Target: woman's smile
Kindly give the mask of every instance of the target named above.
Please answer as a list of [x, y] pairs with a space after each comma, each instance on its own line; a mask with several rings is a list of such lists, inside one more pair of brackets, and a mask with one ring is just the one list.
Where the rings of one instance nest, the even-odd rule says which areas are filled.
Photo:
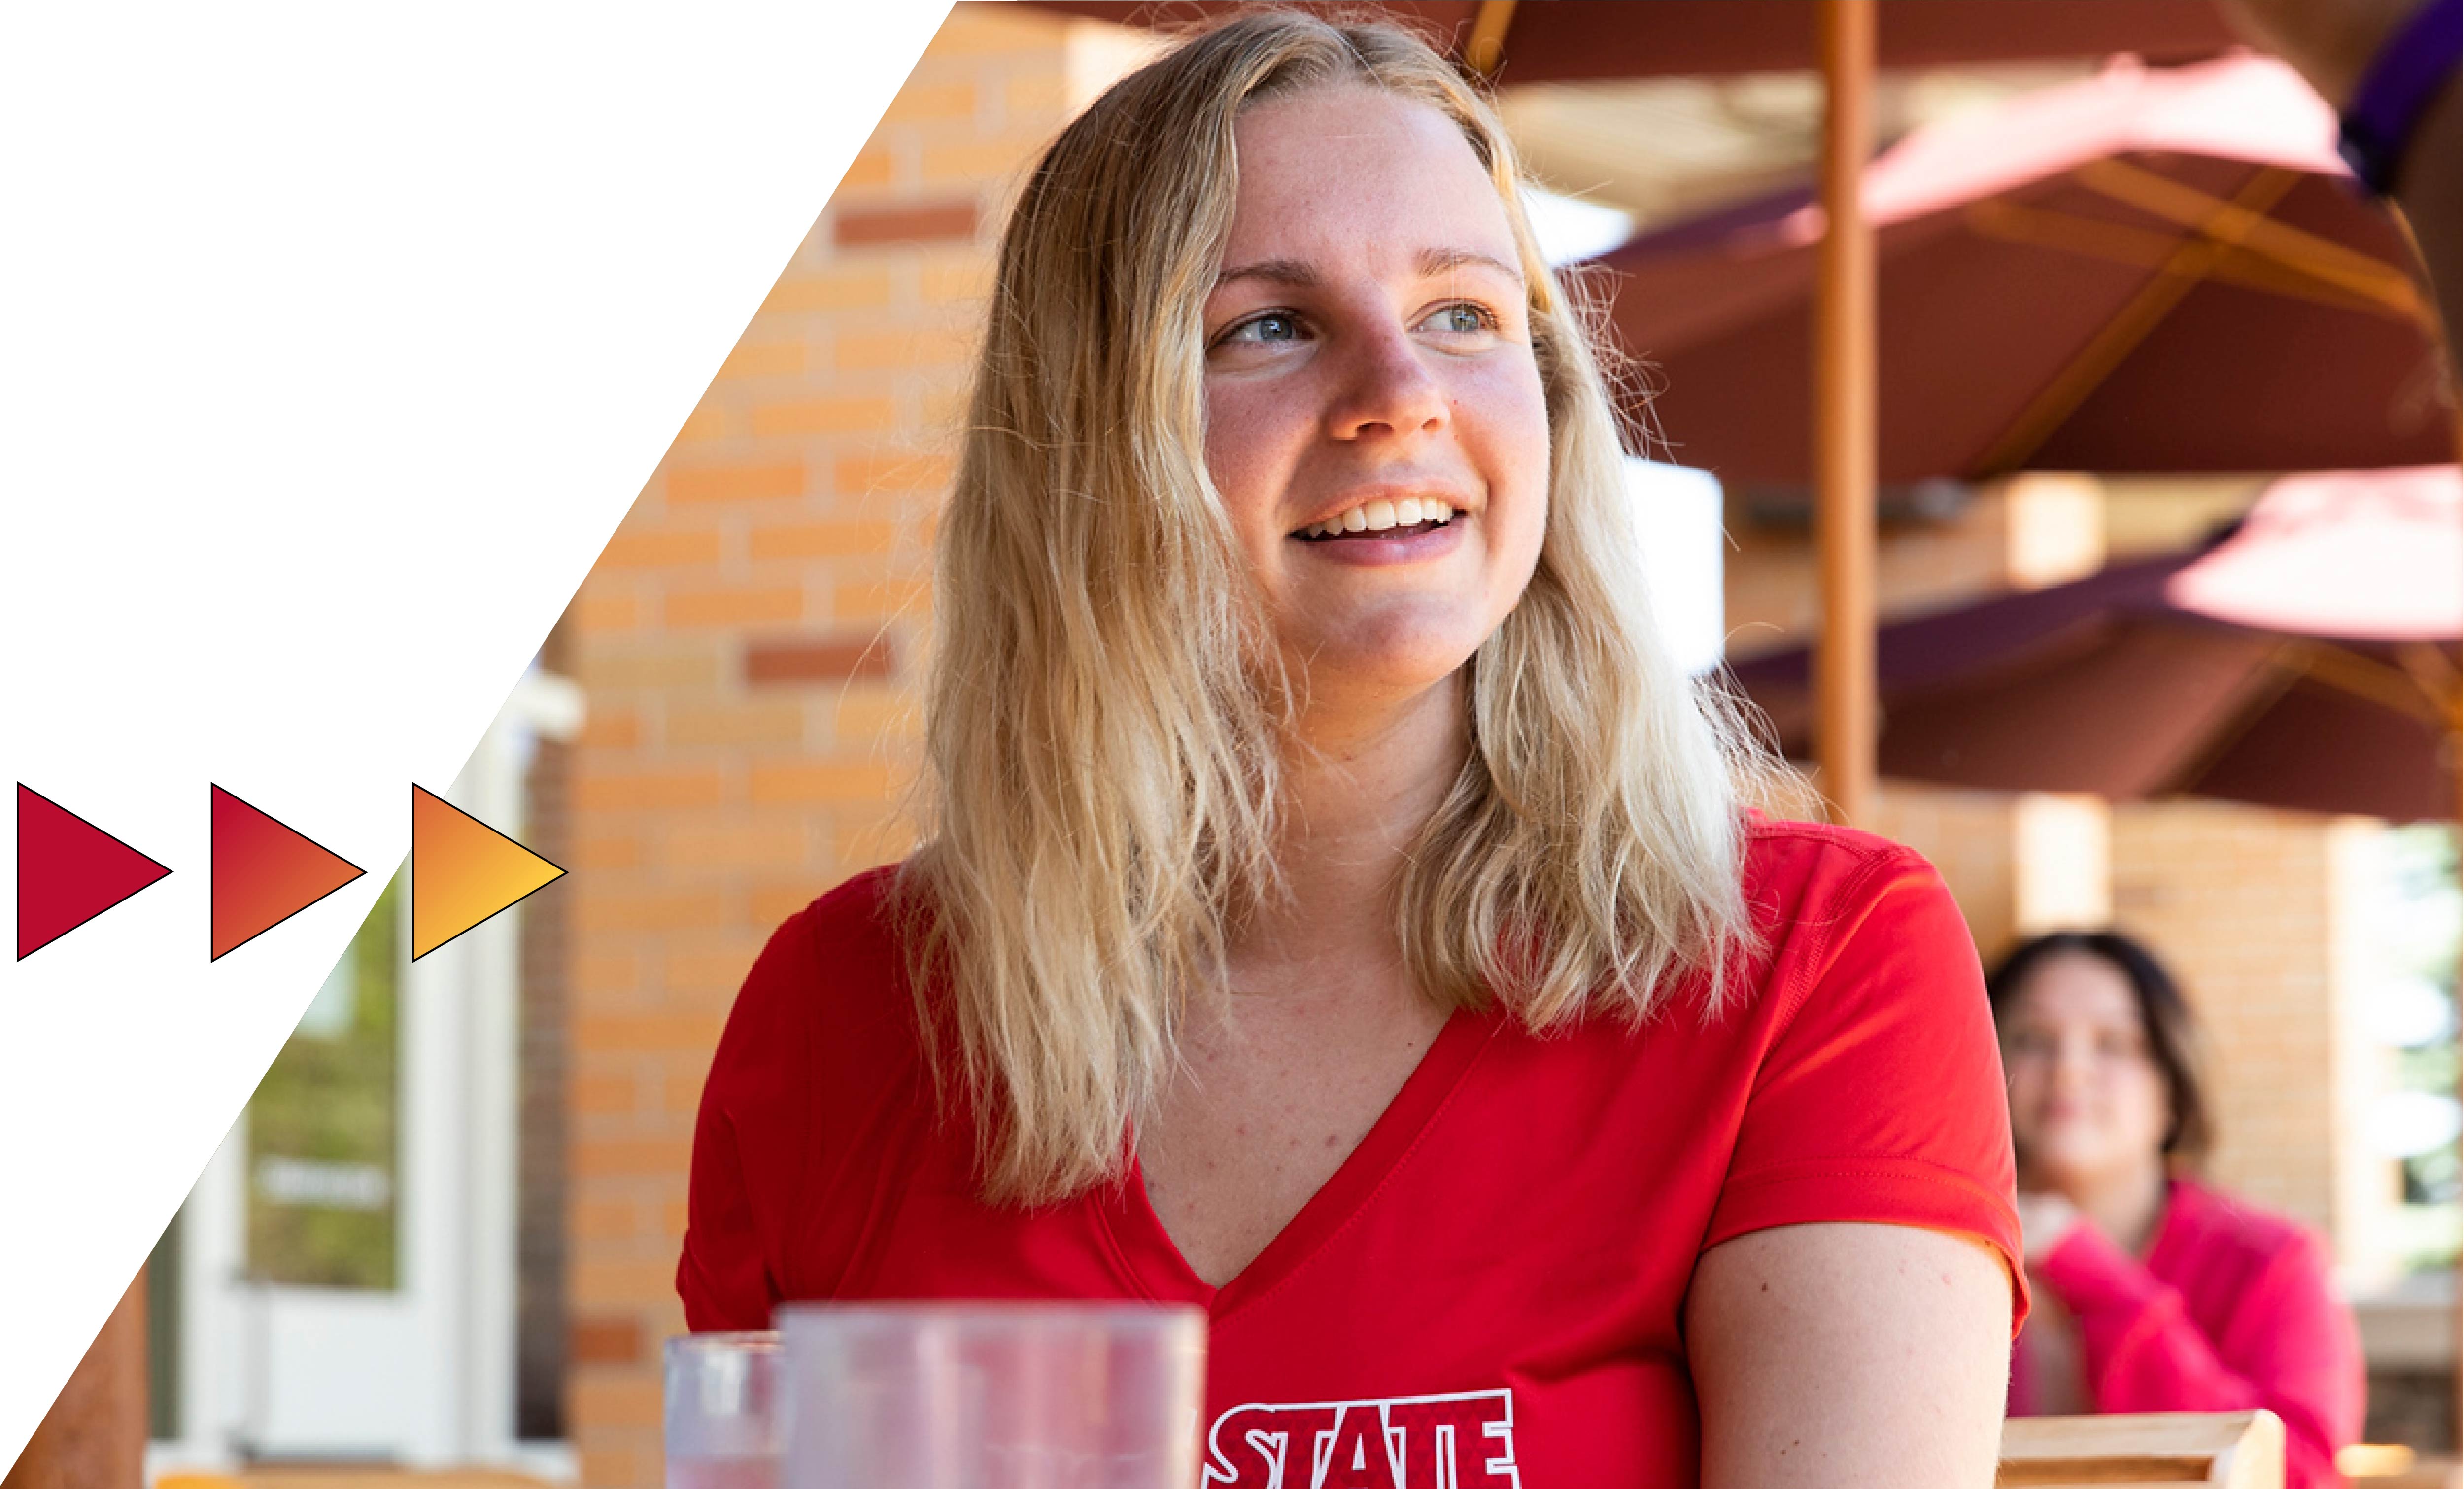
[[1287, 541], [1305, 545], [1315, 558], [1353, 567], [1377, 567], [1423, 563], [1459, 552], [1476, 517], [1468, 508], [1468, 500], [1447, 489], [1399, 488], [1371, 489], [1332, 515], [1307, 522], [1290, 534]]
[[1423, 562], [1454, 553], [1461, 547], [1473, 518], [1449, 514], [1445, 517], [1417, 520], [1409, 524], [1391, 519], [1385, 527], [1330, 533], [1319, 530], [1293, 535], [1291, 541], [1304, 544], [1315, 558], [1352, 565], [1378, 567]]
[[1454, 554], [1463, 547], [1467, 528], [1474, 520], [1466, 515], [1447, 521], [1423, 521], [1408, 526], [1397, 524], [1382, 530], [1345, 532], [1338, 536], [1295, 536], [1291, 541], [1304, 544], [1310, 559], [1358, 567], [1385, 567], [1427, 563]]

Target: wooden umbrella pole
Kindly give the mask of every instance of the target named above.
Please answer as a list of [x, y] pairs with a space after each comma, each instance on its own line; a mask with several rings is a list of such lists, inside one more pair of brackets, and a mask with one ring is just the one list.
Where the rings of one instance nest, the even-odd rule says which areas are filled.
[[1875, 0], [1820, 0], [1816, 11], [1826, 92], [1820, 182], [1826, 227], [1819, 248], [1813, 351], [1815, 485], [1822, 625], [1815, 651], [1816, 739], [1819, 782], [1835, 822], [1856, 825], [1869, 822], [1876, 772], [1877, 706], [1876, 633], [1876, 264], [1872, 231], [1861, 207], [1859, 186], [1872, 144]]

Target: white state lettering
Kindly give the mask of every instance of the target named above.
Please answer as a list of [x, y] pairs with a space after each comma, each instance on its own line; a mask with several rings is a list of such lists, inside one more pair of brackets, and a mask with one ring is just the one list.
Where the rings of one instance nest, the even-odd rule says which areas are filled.
[[[1514, 1449], [1511, 1391], [1501, 1390], [1298, 1403], [1250, 1403], [1224, 1411], [1209, 1428], [1204, 1489], [1521, 1489]], [[1309, 1465], [1306, 1483], [1296, 1478], [1303, 1461]], [[1306, 1458], [1293, 1449], [1306, 1443]]]

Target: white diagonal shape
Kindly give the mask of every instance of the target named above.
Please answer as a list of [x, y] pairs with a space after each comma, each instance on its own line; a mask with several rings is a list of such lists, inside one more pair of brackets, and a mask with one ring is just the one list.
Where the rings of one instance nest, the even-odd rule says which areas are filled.
[[[0, 20], [0, 784], [21, 780], [172, 867], [171, 877], [0, 974], [0, 1469], [11, 1462], [407, 847], [407, 784], [450, 782], [942, 19], [945, 3], [678, 6], [22, 6]], [[219, 783], [368, 870], [366, 877], [217, 963], [208, 963], [208, 781]], [[14, 855], [0, 855], [0, 904], [14, 905]]]

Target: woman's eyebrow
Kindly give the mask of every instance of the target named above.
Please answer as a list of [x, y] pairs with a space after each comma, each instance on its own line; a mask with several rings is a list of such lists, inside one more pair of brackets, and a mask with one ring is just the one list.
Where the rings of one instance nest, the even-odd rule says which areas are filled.
[[1438, 278], [1460, 268], [1472, 267], [1489, 270], [1518, 284], [1524, 283], [1524, 275], [1520, 267], [1488, 254], [1463, 249], [1424, 249], [1418, 257], [1417, 266], [1422, 277]]
[[1216, 282], [1218, 287], [1244, 279], [1256, 279], [1295, 288], [1309, 288], [1317, 286], [1321, 278], [1308, 263], [1288, 258], [1270, 258], [1221, 272]]
[[[1465, 267], [1486, 269], [1519, 285], [1526, 281], [1520, 267], [1489, 254], [1460, 248], [1428, 248], [1417, 255], [1414, 267], [1422, 278], [1438, 278]], [[1323, 280], [1312, 265], [1293, 258], [1267, 258], [1221, 272], [1216, 282], [1218, 288], [1239, 281], [1253, 279], [1293, 288], [1316, 288]]]

